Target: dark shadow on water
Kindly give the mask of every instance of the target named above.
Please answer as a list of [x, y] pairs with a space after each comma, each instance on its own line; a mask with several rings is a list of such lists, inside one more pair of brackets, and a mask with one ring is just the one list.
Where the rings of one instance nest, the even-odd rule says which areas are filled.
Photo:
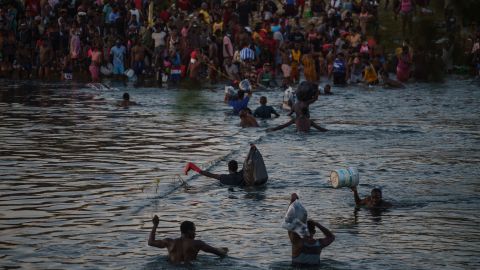
[[182, 264], [176, 265], [169, 263], [167, 255], [159, 256], [155, 257], [149, 260], [141, 269], [148, 270], [171, 269], [196, 269], [200, 270], [207, 269], [240, 269], [238, 270], [246, 269], [244, 270], [253, 269], [263, 269], [257, 266], [233, 257], [220, 258], [215, 256], [207, 255], [200, 253], [196, 261], [191, 262], [191, 264]]
[[271, 264], [268, 268], [268, 269], [275, 270], [295, 270], [299, 269], [320, 270], [326, 270], [347, 269], [351, 269], [349, 265], [349, 264], [342, 262], [330, 259], [321, 259], [321, 263], [319, 266], [305, 267], [296, 267], [291, 265], [291, 261], [285, 261], [275, 262]]

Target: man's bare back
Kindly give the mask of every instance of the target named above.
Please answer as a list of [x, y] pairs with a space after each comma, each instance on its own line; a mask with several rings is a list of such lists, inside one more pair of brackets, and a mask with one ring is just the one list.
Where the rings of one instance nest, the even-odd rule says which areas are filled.
[[156, 229], [157, 229], [159, 222], [159, 218], [155, 215], [152, 221], [154, 226], [153, 227], [148, 241], [148, 245], [160, 248], [167, 248], [170, 262], [175, 264], [182, 263], [188, 263], [193, 260], [196, 260], [199, 251], [202, 251], [218, 255], [218, 256], [223, 257], [228, 253], [228, 248], [215, 248], [200, 240], [195, 240], [195, 226], [193, 222], [187, 221], [182, 222], [181, 227], [181, 237], [175, 239], [167, 238], [159, 240], [155, 240]]

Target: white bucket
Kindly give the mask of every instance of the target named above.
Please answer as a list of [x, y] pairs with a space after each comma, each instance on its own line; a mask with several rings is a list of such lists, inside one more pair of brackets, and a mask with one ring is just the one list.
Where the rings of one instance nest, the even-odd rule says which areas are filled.
[[252, 89], [251, 86], [251, 85], [248, 79], [246, 79], [242, 80], [239, 84], [239, 88], [244, 91], [250, 91]]
[[124, 74], [130, 79], [132, 79], [135, 74], [135, 73], [133, 69], [130, 69], [126, 70]]
[[359, 183], [359, 175], [358, 170], [354, 167], [350, 167], [346, 169], [339, 169], [331, 172], [330, 179], [331, 183], [334, 188], [349, 187], [353, 187], [358, 185]]

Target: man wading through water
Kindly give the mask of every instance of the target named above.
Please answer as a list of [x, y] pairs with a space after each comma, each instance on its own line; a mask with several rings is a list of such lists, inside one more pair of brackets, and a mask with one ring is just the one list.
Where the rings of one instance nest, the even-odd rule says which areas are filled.
[[182, 222], [180, 227], [181, 233], [181, 237], [174, 239], [170, 238], [166, 238], [159, 240], [154, 239], [159, 222], [159, 218], [156, 214], [152, 219], [153, 227], [148, 240], [148, 245], [159, 248], [167, 248], [169, 255], [169, 261], [174, 264], [183, 263], [188, 263], [193, 260], [196, 260], [199, 251], [215, 254], [221, 257], [225, 257], [228, 252], [228, 248], [216, 248], [211, 246], [200, 240], [195, 240], [196, 232], [196, 228], [193, 222], [187, 221]]

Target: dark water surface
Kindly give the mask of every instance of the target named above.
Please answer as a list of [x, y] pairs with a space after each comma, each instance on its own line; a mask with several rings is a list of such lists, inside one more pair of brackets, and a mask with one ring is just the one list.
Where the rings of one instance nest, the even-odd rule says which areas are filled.
[[[0, 266], [4, 268], [45, 269], [170, 269], [165, 250], [147, 247], [147, 240], [154, 213], [161, 217], [157, 237], [179, 236], [179, 222], [192, 219], [197, 225], [197, 237], [214, 245], [229, 247], [231, 257], [223, 259], [202, 252], [193, 269], [289, 269], [291, 249], [287, 234], [280, 226], [291, 192], [298, 192], [310, 216], [332, 230], [337, 240], [322, 252], [323, 269], [480, 269], [480, 231], [480, 127], [480, 94], [478, 82], [452, 80], [443, 85], [412, 84], [405, 90], [366, 89], [362, 87], [333, 88], [335, 95], [320, 98], [311, 108], [311, 116], [331, 131], [324, 133], [297, 134], [292, 128], [266, 134], [264, 128], [288, 121], [285, 113], [278, 119], [260, 123], [261, 128], [245, 130], [238, 127], [239, 119], [225, 114], [229, 109], [223, 103], [223, 89], [197, 91], [156, 89], [138, 89], [119, 87], [120, 91], [95, 92], [80, 85], [0, 82]], [[214, 172], [225, 173], [227, 161], [233, 158], [243, 162], [250, 142], [255, 142], [264, 156], [270, 177], [267, 187], [254, 190], [222, 187], [214, 180], [192, 174], [183, 178], [191, 188], [185, 189], [175, 175], [180, 173], [186, 161], [193, 161]], [[381, 214], [362, 209], [356, 212], [352, 193], [347, 189], [332, 189], [328, 181], [330, 170], [354, 165], [360, 172], [360, 195], [367, 195], [372, 187], [382, 187], [385, 198], [397, 206]], [[114, 106], [125, 90], [140, 104], [127, 109]], [[280, 104], [282, 92], [264, 92], [271, 104]], [[260, 94], [256, 94], [250, 104], [251, 109], [257, 106]]]

